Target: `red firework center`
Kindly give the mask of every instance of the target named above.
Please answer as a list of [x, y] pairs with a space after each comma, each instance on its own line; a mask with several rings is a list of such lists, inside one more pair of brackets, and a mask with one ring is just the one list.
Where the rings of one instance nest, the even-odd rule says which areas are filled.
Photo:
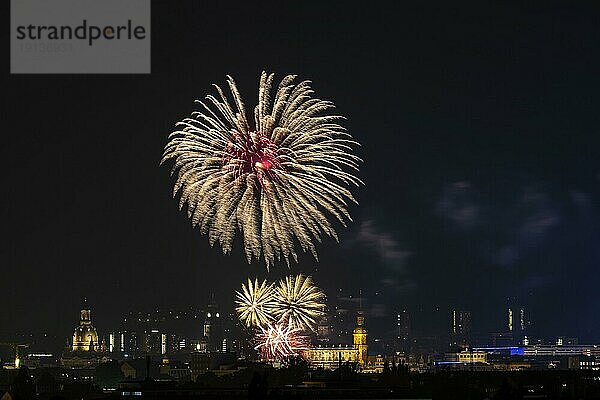
[[274, 178], [272, 169], [281, 168], [281, 164], [277, 158], [278, 154], [278, 146], [262, 131], [242, 133], [236, 132], [232, 134], [231, 139], [224, 150], [222, 159], [224, 166], [234, 171], [237, 177], [250, 173], [255, 173], [260, 182], [267, 176], [271, 179]]

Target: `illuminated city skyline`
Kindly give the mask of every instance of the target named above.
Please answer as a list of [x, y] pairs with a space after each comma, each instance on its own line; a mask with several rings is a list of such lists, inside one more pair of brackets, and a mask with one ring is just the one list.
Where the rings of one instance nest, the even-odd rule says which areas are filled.
[[[212, 292], [224, 310], [233, 310], [233, 292], [247, 276], [276, 281], [288, 273], [312, 275], [330, 298], [342, 288], [345, 296], [364, 294], [370, 334], [376, 338], [397, 329], [397, 314], [406, 308], [411, 315], [411, 330], [416, 333], [449, 333], [450, 311], [470, 311], [473, 335], [507, 331], [508, 307], [513, 310], [513, 327], [520, 327], [520, 310], [523, 306], [537, 336], [576, 338], [585, 343], [600, 342], [596, 297], [600, 208], [600, 162], [597, 129], [597, 72], [600, 62], [595, 41], [595, 12], [548, 8], [543, 11], [506, 3], [489, 9], [482, 5], [457, 12], [450, 4], [432, 11], [423, 5], [408, 6], [395, 2], [364, 8], [321, 6], [321, 12], [301, 3], [285, 11], [266, 10], [250, 27], [246, 16], [258, 14], [246, 4], [231, 12], [225, 5], [212, 4], [201, 10], [192, 2], [185, 2], [181, 15], [166, 5], [157, 4], [152, 12], [164, 19], [153, 34], [152, 74], [145, 76], [5, 76], [7, 90], [5, 156], [1, 292], [5, 294], [0, 313], [0, 340], [47, 334], [61, 346], [73, 333], [73, 315], [78, 315], [83, 297], [89, 297], [96, 327], [117, 327], [122, 314], [134, 310], [203, 308]], [[283, 77], [291, 73], [310, 80], [319, 98], [332, 99], [348, 130], [362, 146], [355, 151], [364, 161], [359, 176], [366, 184], [353, 192], [361, 205], [348, 205], [353, 221], [346, 230], [338, 226], [339, 242], [327, 238], [316, 244], [319, 263], [306, 253], [290, 271], [282, 260], [267, 273], [262, 262], [247, 264], [241, 242], [234, 242], [231, 255], [225, 257], [191, 228], [185, 215], [178, 213], [168, 169], [159, 167], [162, 150], [176, 121], [185, 118], [194, 102], [230, 73], [250, 108], [256, 103], [257, 78], [264, 69]], [[306, 19], [312, 21], [307, 31], [293, 28]], [[206, 15], [228, 15], [228, 19], [209, 19]]]

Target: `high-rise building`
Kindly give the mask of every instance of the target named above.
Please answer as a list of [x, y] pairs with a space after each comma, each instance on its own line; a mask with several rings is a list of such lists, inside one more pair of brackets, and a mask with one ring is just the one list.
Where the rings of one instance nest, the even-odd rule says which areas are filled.
[[530, 310], [525, 308], [526, 307], [521, 307], [519, 311], [519, 327], [522, 337], [524, 334], [528, 334], [531, 333], [532, 329], [532, 324]]
[[161, 335], [161, 355], [165, 355], [167, 352], [167, 334], [163, 333]]
[[143, 353], [156, 355], [161, 354], [165, 354], [162, 351], [162, 335], [158, 329], [145, 330], [142, 343], [142, 349]]
[[452, 344], [464, 346], [470, 344], [471, 338], [471, 311], [453, 309], [451, 316], [451, 330]]
[[240, 321], [235, 313], [230, 313], [226, 315], [221, 317], [223, 320], [223, 326], [222, 345], [221, 352], [228, 352], [232, 351], [236, 352], [240, 350], [239, 346], [242, 328]]
[[109, 333], [109, 342], [108, 351], [112, 353], [121, 352], [123, 352], [124, 344], [123, 342], [124, 338], [124, 334], [120, 332], [113, 332]]
[[466, 335], [470, 334], [471, 330], [471, 312], [462, 310], [452, 310], [452, 331], [453, 335]]
[[333, 329], [328, 312], [326, 312], [324, 316], [320, 321], [318, 325], [316, 334], [317, 342], [325, 344], [331, 342], [333, 334]]
[[137, 332], [133, 331], [123, 331], [121, 333], [122, 347], [122, 351], [134, 355], [141, 351], [141, 342], [139, 339]]
[[411, 328], [410, 313], [405, 309], [397, 314], [397, 335], [396, 339], [397, 343], [397, 350], [405, 352], [411, 351], [410, 350]]
[[410, 316], [407, 310], [403, 309], [397, 316], [397, 337], [401, 339], [408, 339], [410, 335]]
[[527, 310], [524, 306], [516, 306], [519, 304], [515, 302], [510, 302], [509, 298], [509, 305], [506, 310], [506, 331], [514, 336], [515, 343], [523, 344], [526, 337], [529, 343], [531, 332], [531, 324]]
[[[352, 294], [347, 294], [340, 288], [337, 294], [331, 301], [330, 308], [330, 315], [331, 317], [329, 321], [331, 328], [331, 342], [347, 344], [352, 343], [352, 334], [355, 323], [355, 316], [360, 307], [360, 305]], [[362, 301], [360, 297], [358, 301]]]
[[209, 305], [208, 304], [203, 327], [203, 336], [207, 343], [208, 349], [206, 350], [213, 352], [218, 352], [222, 350], [223, 334], [222, 319], [216, 303], [213, 296]]
[[519, 325], [521, 332], [524, 332], [526, 328], [525, 311], [523, 307], [520, 308], [519, 317]]

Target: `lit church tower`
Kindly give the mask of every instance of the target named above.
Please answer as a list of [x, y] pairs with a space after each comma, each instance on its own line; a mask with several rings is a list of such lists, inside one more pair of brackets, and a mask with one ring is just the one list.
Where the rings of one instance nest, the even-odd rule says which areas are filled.
[[100, 350], [96, 328], [91, 324], [91, 311], [85, 303], [83, 308], [80, 312], [80, 325], [74, 330], [72, 349], [74, 351], [96, 351]]
[[353, 332], [353, 345], [335, 345], [333, 344], [313, 346], [301, 351], [301, 354], [311, 367], [332, 370], [340, 367], [342, 363], [349, 363], [357, 367], [358, 371], [364, 369], [367, 364], [368, 360], [367, 329], [364, 325], [365, 319], [363, 312], [359, 311], [357, 317], [357, 325]]
[[365, 365], [367, 361], [368, 357], [367, 332], [367, 330], [364, 325], [364, 315], [362, 311], [359, 311], [357, 317], [357, 325], [353, 332], [353, 341], [354, 347], [358, 349], [358, 363], [361, 367]]

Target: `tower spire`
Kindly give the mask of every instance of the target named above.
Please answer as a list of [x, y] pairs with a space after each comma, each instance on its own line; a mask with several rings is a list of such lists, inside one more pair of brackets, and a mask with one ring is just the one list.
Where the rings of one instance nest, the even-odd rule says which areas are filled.
[[362, 289], [359, 289], [359, 310], [362, 311]]
[[357, 324], [353, 332], [353, 343], [355, 348], [359, 350], [358, 360], [357, 360], [360, 366], [363, 367], [367, 361], [368, 357], [367, 335], [367, 331], [364, 325], [364, 314], [362, 310], [362, 288], [359, 291], [359, 306], [360, 308], [357, 314]]

